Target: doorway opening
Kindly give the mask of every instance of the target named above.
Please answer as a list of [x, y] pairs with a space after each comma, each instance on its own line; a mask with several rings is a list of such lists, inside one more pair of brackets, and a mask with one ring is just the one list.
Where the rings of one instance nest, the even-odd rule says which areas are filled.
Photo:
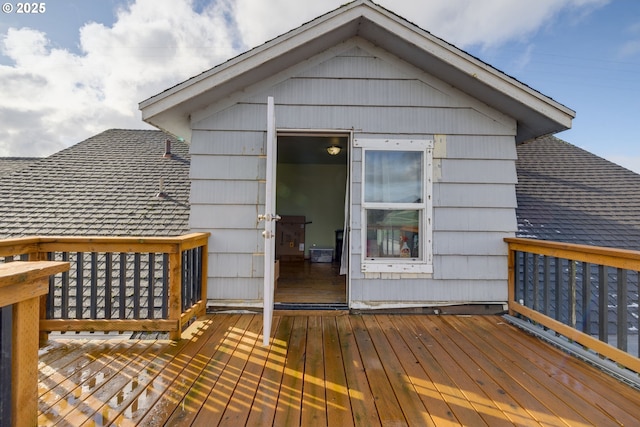
[[345, 222], [348, 200], [348, 167], [350, 134], [339, 133], [278, 133], [277, 143], [276, 210], [282, 218], [276, 225], [276, 244], [275, 254], [279, 269], [274, 301], [277, 307], [297, 308], [326, 307], [347, 308], [347, 282], [345, 273], [347, 256], [342, 256], [343, 251]]

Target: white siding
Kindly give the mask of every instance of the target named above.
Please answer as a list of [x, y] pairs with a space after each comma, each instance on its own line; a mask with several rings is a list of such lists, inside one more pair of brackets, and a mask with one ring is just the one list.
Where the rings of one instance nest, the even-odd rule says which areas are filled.
[[[278, 128], [303, 129], [367, 129], [370, 133], [389, 134], [389, 124], [403, 129], [404, 134], [455, 134], [464, 133], [482, 135], [506, 135], [513, 134], [514, 130], [489, 120], [481, 113], [470, 107], [443, 108], [427, 106], [365, 106], [358, 104], [352, 106], [310, 105], [284, 105], [277, 102], [276, 109]], [[195, 129], [222, 129], [218, 126], [224, 123], [224, 129], [236, 131], [243, 129], [257, 131], [266, 127], [265, 106], [258, 104], [242, 104], [223, 111], [214, 122], [210, 117], [195, 124]], [[332, 128], [326, 127], [330, 121]], [[275, 98], [279, 99], [276, 91]], [[334, 81], [327, 81], [328, 85]], [[383, 85], [382, 81], [377, 85]]]
[[458, 159], [443, 159], [441, 165], [442, 175], [441, 173], [442, 182], [469, 183], [467, 184], [481, 183], [512, 184], [517, 183], [517, 175], [514, 160], [506, 160], [466, 159], [462, 160]]
[[[246, 205], [258, 203], [264, 205], [264, 184], [256, 180], [236, 180], [232, 181], [222, 180], [193, 180], [191, 188], [191, 196], [193, 200], [197, 200], [203, 204], [225, 204]], [[256, 201], [256, 194], [260, 196]]]
[[465, 232], [462, 237], [460, 231], [438, 231], [434, 233], [434, 252], [442, 256], [447, 255], [471, 255], [484, 254], [490, 256], [503, 256], [507, 249], [507, 245], [502, 238], [512, 237], [512, 233], [506, 232], [499, 233], [486, 231], [472, 232]]
[[192, 160], [191, 224], [194, 229], [211, 231], [209, 298], [218, 302], [257, 304], [262, 297], [262, 248], [261, 225], [255, 220], [264, 203], [266, 95], [275, 96], [277, 128], [285, 129], [351, 130], [360, 138], [379, 138], [383, 137], [433, 139], [435, 135], [445, 135], [444, 140], [434, 151], [434, 273], [430, 275], [365, 275], [360, 271], [361, 241], [360, 237], [361, 149], [352, 149], [351, 300], [354, 307], [486, 302], [506, 301], [507, 257], [504, 237], [513, 235], [516, 229], [515, 208], [516, 159], [515, 138], [517, 126], [514, 120], [395, 58], [389, 53], [356, 39], [344, 44], [344, 50], [333, 57], [321, 54], [292, 69], [234, 95], [193, 115]]
[[516, 195], [512, 184], [486, 184], [482, 183], [473, 185], [473, 191], [469, 192], [469, 184], [459, 183], [439, 183], [434, 185], [434, 203], [440, 207], [459, 207], [490, 208], [494, 207], [503, 208], [515, 208], [517, 205]]
[[[517, 226], [515, 217], [513, 213], [514, 208], [434, 208], [434, 231], [455, 231], [459, 232], [492, 231], [498, 232], [511, 231], [515, 232]], [[463, 234], [458, 238], [464, 238]]]

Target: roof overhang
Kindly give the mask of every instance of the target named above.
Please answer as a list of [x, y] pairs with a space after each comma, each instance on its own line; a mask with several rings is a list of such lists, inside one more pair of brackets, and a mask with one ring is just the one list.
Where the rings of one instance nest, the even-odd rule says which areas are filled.
[[188, 140], [191, 134], [190, 115], [250, 85], [265, 79], [353, 37], [363, 38], [473, 97], [517, 120], [518, 126], [516, 141], [520, 142], [569, 129], [576, 112], [559, 103], [387, 10], [367, 0], [357, 0], [322, 16], [140, 103], [143, 120], [165, 131]]

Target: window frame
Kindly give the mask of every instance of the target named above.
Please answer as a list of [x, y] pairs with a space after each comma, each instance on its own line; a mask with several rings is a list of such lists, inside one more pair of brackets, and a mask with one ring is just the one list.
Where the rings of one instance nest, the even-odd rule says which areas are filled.
[[[361, 164], [361, 270], [366, 273], [433, 273], [433, 201], [433, 153], [434, 141], [430, 139], [378, 139], [356, 138], [353, 145], [362, 149]], [[366, 173], [366, 151], [418, 151], [423, 153], [423, 165], [422, 202], [416, 203], [368, 202], [365, 199]], [[376, 209], [391, 210], [417, 210], [420, 219], [419, 230], [419, 248], [420, 258], [377, 258], [367, 257], [367, 211]]]

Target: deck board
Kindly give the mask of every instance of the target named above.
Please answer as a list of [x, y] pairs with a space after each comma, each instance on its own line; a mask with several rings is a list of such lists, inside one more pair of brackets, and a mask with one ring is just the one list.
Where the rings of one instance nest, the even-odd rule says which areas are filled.
[[340, 336], [335, 317], [325, 317], [322, 319], [323, 335], [323, 350], [325, 357], [324, 367], [327, 419], [327, 425], [348, 427], [354, 425], [353, 416], [348, 390], [348, 385], [345, 370], [344, 359], [341, 350]]
[[[606, 375], [594, 377], [590, 374], [591, 370], [589, 366], [578, 360], [563, 353], [559, 349], [537, 346], [538, 340], [533, 337], [526, 339], [515, 339], [513, 333], [518, 331], [508, 328], [507, 334], [493, 334], [502, 344], [507, 345], [513, 350], [511, 354], [528, 361], [533, 365], [524, 366], [546, 374], [541, 377], [553, 380], [551, 387], [559, 389], [566, 396], [571, 396], [568, 400], [576, 407], [592, 422], [597, 424], [599, 420], [605, 424], [614, 419], [624, 425], [633, 425], [639, 423], [640, 413], [637, 401], [638, 392], [630, 387], [620, 389], [621, 394], [627, 394], [630, 399], [625, 399], [613, 401], [609, 399], [609, 390], [617, 387], [619, 383], [614, 379]], [[494, 328], [482, 318], [472, 319], [482, 325], [484, 331], [489, 332]], [[571, 394], [580, 391], [580, 399], [575, 399]], [[569, 365], [572, 369], [562, 369]], [[562, 361], [561, 365], [556, 364], [558, 360]], [[594, 411], [594, 405], [598, 410]]]
[[349, 398], [351, 403], [354, 425], [359, 426], [381, 426], [381, 421], [378, 416], [372, 392], [367, 377], [360, 351], [357, 345], [349, 320], [349, 316], [341, 316], [335, 318], [340, 338], [340, 344], [348, 388]]
[[40, 351], [39, 425], [67, 425], [222, 426], [405, 425], [409, 426], [506, 425], [584, 426], [634, 425], [640, 412], [640, 392], [503, 321], [500, 316], [354, 315], [286, 315], [274, 317], [271, 345], [262, 347], [262, 317], [258, 314], [215, 314], [196, 321], [177, 343], [164, 340], [78, 340], [57, 338]]

